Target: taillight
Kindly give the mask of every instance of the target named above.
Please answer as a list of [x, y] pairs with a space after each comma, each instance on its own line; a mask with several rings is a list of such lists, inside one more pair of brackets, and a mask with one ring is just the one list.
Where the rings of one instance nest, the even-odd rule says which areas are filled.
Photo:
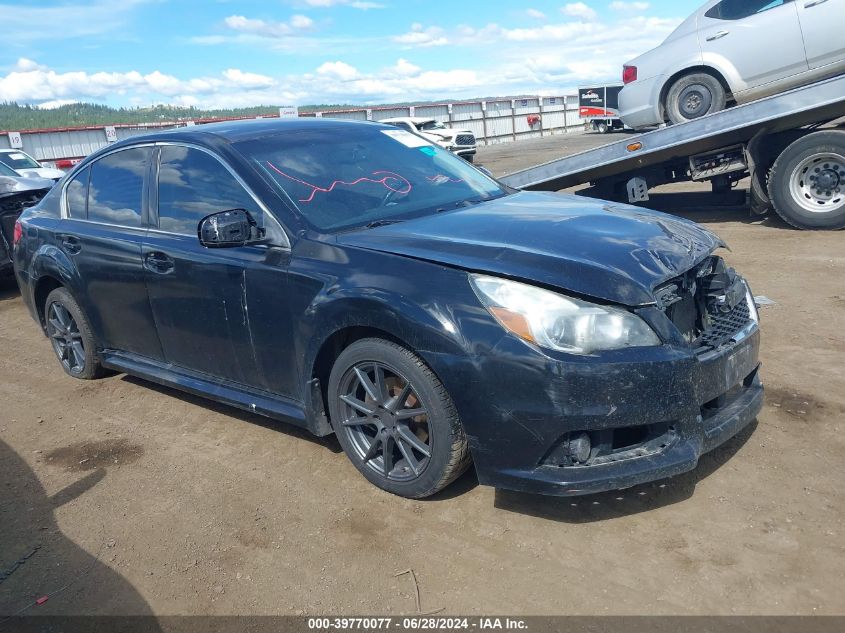
[[626, 84], [633, 82], [637, 80], [637, 66], [629, 66], [625, 65], [623, 68], [623, 83]]
[[13, 246], [17, 246], [21, 239], [23, 235], [23, 231], [22, 226], [20, 221], [16, 221], [14, 225], [13, 236]]

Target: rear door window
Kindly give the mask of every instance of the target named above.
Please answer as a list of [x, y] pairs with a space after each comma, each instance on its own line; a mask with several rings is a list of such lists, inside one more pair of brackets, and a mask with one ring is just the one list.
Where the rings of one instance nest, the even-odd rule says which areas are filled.
[[726, 20], [739, 20], [786, 4], [793, 0], [724, 0], [711, 8], [705, 15], [711, 18]]
[[194, 148], [179, 146], [163, 146], [161, 150], [159, 172], [158, 204], [159, 230], [188, 235], [197, 235], [199, 221], [214, 213], [234, 209], [245, 209], [262, 226], [262, 219], [260, 209], [252, 197], [220, 161], [210, 154]]
[[65, 190], [66, 200], [66, 206], [68, 217], [75, 219], [87, 219], [87, 203], [89, 184], [90, 168], [86, 167], [70, 180]]
[[88, 190], [88, 220], [127, 227], [142, 227], [144, 181], [151, 155], [151, 148], [144, 147], [123, 150], [99, 159], [92, 165]]

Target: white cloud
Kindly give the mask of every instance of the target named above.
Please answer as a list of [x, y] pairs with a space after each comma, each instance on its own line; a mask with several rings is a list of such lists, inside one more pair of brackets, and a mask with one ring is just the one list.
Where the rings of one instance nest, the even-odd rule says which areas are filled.
[[448, 40], [444, 35], [444, 30], [437, 26], [425, 27], [420, 23], [413, 23], [409, 32], [393, 37], [392, 40], [397, 43], [410, 47], [427, 47], [440, 46], [448, 44]]
[[71, 99], [60, 99], [56, 100], [48, 101], [38, 104], [39, 109], [47, 110], [54, 109], [67, 105], [78, 103], [78, 101]]
[[293, 15], [289, 22], [292, 27], [298, 29], [307, 29], [312, 27], [314, 23], [312, 19], [306, 16], [302, 15]]
[[273, 86], [275, 82], [273, 78], [264, 75], [242, 71], [238, 69], [228, 69], [222, 73], [226, 79], [233, 84], [240, 86], [245, 89], [267, 88]]
[[392, 77], [411, 77], [419, 74], [422, 69], [403, 58], [399, 58], [394, 66], [385, 69], [386, 74]]
[[319, 67], [318, 67], [316, 72], [321, 75], [332, 77], [345, 81], [349, 81], [358, 77], [359, 73], [357, 69], [347, 63], [340, 61], [336, 61], [332, 62], [325, 62]]
[[336, 6], [344, 5], [361, 10], [378, 9], [385, 8], [385, 5], [375, 2], [363, 0], [305, 0], [305, 4], [314, 8], [328, 8]]
[[527, 15], [532, 18], [542, 20], [546, 19], [546, 16], [543, 12], [533, 8], [530, 8], [526, 10]]
[[27, 71], [35, 70], [39, 69], [43, 67], [36, 62], [27, 58], [22, 57], [18, 59], [15, 65], [15, 70], [26, 72]]
[[618, 1], [610, 2], [610, 8], [615, 11], [621, 11], [625, 12], [634, 11], [647, 11], [651, 6], [649, 2], [633, 1], [634, 2]]
[[561, 8], [561, 12], [570, 17], [578, 18], [582, 20], [591, 21], [596, 20], [598, 16], [595, 10], [591, 8], [583, 2], [578, 2], [567, 4]]
[[225, 18], [224, 23], [228, 28], [238, 32], [271, 38], [282, 38], [294, 35], [298, 31], [306, 30], [313, 26], [313, 20], [304, 15], [293, 15], [288, 22], [272, 21], [249, 18], [239, 15], [233, 15]]

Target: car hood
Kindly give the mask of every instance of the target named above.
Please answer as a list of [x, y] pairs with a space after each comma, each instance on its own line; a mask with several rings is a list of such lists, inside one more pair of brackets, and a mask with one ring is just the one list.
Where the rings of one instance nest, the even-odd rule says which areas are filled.
[[490, 273], [519, 279], [590, 297], [631, 306], [654, 303], [653, 291], [656, 286], [690, 269], [724, 243], [712, 233], [687, 220], [630, 206], [563, 194], [536, 192], [522, 192], [455, 211], [343, 234], [337, 238], [341, 244], [431, 261], [472, 271]]
[[33, 178], [40, 178], [54, 180], [60, 179], [65, 174], [61, 170], [50, 168], [40, 167], [42, 168], [21, 169], [17, 170], [22, 176]]
[[469, 130], [449, 128], [451, 129], [435, 130], [426, 130], [421, 132], [421, 134], [445, 140], [454, 140], [458, 135], [471, 134], [473, 133]]
[[0, 175], [0, 197], [27, 192], [53, 188], [54, 181], [36, 177], [18, 177], [4, 176]]

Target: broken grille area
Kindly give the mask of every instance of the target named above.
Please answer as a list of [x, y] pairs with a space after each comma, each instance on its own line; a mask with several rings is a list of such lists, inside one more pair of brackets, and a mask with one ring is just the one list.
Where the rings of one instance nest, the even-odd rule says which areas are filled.
[[11, 246], [13, 238], [14, 226], [17, 219], [25, 209], [35, 205], [45, 196], [48, 190], [37, 190], [24, 193], [17, 193], [0, 197], [0, 232], [7, 243]]
[[713, 256], [681, 276], [661, 286], [655, 293], [657, 302], [687, 342], [701, 352], [716, 349], [730, 341], [747, 326], [752, 317], [747, 298], [747, 288], [745, 282], [719, 257]]
[[461, 145], [474, 145], [476, 142], [474, 135], [470, 134], [461, 134], [456, 136], [456, 144]]
[[707, 347], [714, 350], [728, 342], [747, 325], [751, 317], [749, 307], [746, 301], [742, 301], [729, 312], [711, 317], [710, 325], [694, 343], [695, 347]]

